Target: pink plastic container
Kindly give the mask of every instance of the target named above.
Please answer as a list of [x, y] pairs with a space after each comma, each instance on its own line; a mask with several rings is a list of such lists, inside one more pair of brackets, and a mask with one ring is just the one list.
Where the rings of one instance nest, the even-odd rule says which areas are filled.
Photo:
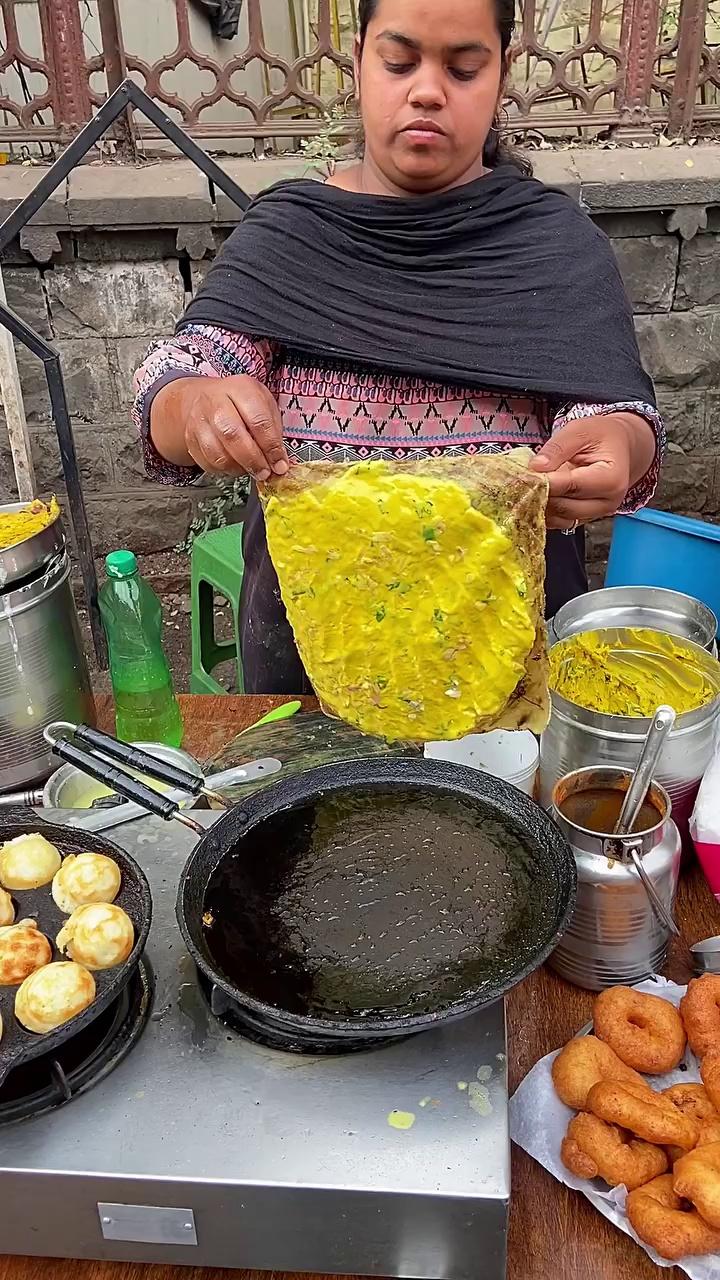
[[695, 848], [705, 876], [712, 892], [720, 903], [720, 844], [714, 843], [705, 843], [695, 840]]

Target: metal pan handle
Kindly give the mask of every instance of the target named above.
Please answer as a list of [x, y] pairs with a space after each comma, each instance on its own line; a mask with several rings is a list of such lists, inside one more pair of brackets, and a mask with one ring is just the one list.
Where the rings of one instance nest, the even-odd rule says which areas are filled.
[[168, 821], [176, 820], [200, 835], [204, 834], [203, 828], [189, 816], [181, 812], [178, 803], [154, 791], [141, 782], [105, 760], [99, 759], [66, 739], [62, 738], [54, 741], [53, 750], [62, 759], [74, 765], [93, 778], [110, 787], [113, 791], [138, 804], [148, 812]]
[[648, 895], [652, 907], [659, 920], [670, 932], [674, 936], [680, 938], [682, 935], [670, 912], [661, 899], [650, 877], [643, 866], [642, 859], [636, 846], [630, 846], [627, 851]]
[[149, 776], [195, 795], [199, 795], [203, 791], [204, 777], [196, 776], [177, 766], [152, 756], [139, 748], [85, 725], [75, 727], [74, 737], [81, 743], [130, 768], [138, 770]]

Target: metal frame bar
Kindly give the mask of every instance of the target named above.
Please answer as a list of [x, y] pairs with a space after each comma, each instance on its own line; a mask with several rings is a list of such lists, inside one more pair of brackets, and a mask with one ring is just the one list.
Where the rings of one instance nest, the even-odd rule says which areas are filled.
[[696, 113], [696, 97], [701, 68], [703, 46], [705, 41], [705, 27], [707, 7], [707, 0], [681, 0], [678, 27], [678, 44], [674, 77], [668, 111], [668, 133], [670, 137], [682, 136], [687, 139], [691, 133]]
[[[101, 105], [102, 95], [90, 87], [90, 76], [104, 70], [109, 95], [120, 85], [129, 70], [142, 78], [147, 93], [166, 107], [180, 111], [188, 135], [198, 138], [252, 138], [260, 155], [266, 137], [307, 137], [318, 131], [314, 120], [288, 122], [273, 115], [277, 106], [286, 110], [291, 102], [320, 113], [331, 105], [313, 80], [324, 59], [336, 65], [339, 102], [344, 98], [340, 84], [351, 63], [341, 48], [334, 22], [336, 0], [318, 0], [316, 34], [289, 60], [267, 48], [263, 28], [263, 5], [273, 0], [247, 0], [248, 45], [224, 62], [194, 48], [188, 15], [188, 0], [171, 0], [177, 23], [177, 47], [152, 63], [125, 50], [117, 0], [97, 0], [103, 52], [86, 57], [79, 0], [36, 0], [41, 27], [44, 59], [33, 59], [22, 49], [14, 21], [14, 0], [1, 0], [8, 28], [7, 48], [1, 58], [4, 69], [17, 56], [23, 65], [44, 72], [49, 90], [16, 111], [9, 99], [3, 99], [18, 122], [0, 127], [3, 141], [66, 141], [91, 118], [93, 105]], [[618, 47], [606, 43], [601, 0], [590, 0], [588, 34], [560, 53], [548, 47], [547, 22], [556, 0], [525, 0], [521, 39], [513, 47], [512, 58], [540, 59], [548, 64], [551, 78], [542, 85], [510, 85], [509, 98], [519, 109], [519, 131], [610, 127], [646, 135], [653, 123], [666, 123], [671, 99], [676, 102], [672, 131], [689, 129], [703, 40], [698, 27], [698, 11], [708, 0], [681, 0], [677, 40], [667, 47], [659, 40], [658, 23], [659, 0], [622, 0], [622, 21]], [[215, 88], [190, 101], [167, 89], [161, 80], [165, 72], [176, 70], [185, 59], [215, 76]], [[590, 51], [610, 57], [617, 72], [604, 86], [583, 84], [577, 70]], [[260, 63], [265, 91], [261, 100], [252, 99], [233, 85], [233, 76], [255, 62]], [[653, 109], [657, 57], [674, 55], [678, 51], [674, 76], [668, 76], [663, 89], [664, 109]], [[201, 117], [208, 107], [224, 100], [254, 117], [250, 124], [233, 119], [212, 123]], [[131, 154], [132, 138], [129, 111], [114, 124], [124, 153]], [[555, 117], [551, 107], [558, 92], [569, 99]], [[47, 108], [53, 111], [54, 124], [44, 124], [38, 112]], [[271, 86], [271, 69], [286, 79], [281, 88]], [[604, 99], [615, 100], [612, 110], [594, 111]]]
[[[198, 166], [212, 185], [219, 187], [242, 211], [248, 207], [251, 197], [132, 81], [127, 79], [117, 88], [41, 179], [35, 188], [0, 225], [0, 254], [8, 246], [94, 145], [129, 107], [136, 108], [189, 159]], [[0, 323], [23, 345], [43, 362], [69, 503], [71, 521], [77, 549], [97, 661], [102, 668], [107, 667], [107, 649], [98, 607], [98, 588], [93, 549], [80, 477], [59, 352], [11, 309], [0, 303]]]

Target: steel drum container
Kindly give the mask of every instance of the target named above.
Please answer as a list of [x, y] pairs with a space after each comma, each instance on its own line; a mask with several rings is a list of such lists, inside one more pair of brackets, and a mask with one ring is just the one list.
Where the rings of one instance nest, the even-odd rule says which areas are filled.
[[657, 813], [657, 823], [645, 830], [627, 837], [609, 837], [592, 830], [562, 810], [570, 797], [576, 797], [583, 791], [626, 790], [632, 775], [623, 769], [589, 768], [574, 772], [558, 782], [553, 793], [552, 816], [571, 845], [577, 866], [578, 884], [575, 908], [569, 925], [559, 945], [547, 963], [573, 985], [596, 992], [612, 985], [631, 985], [659, 972], [666, 959], [670, 930], [656, 910], [634, 865], [627, 860], [631, 847], [636, 850], [662, 904], [672, 916], [681, 862], [681, 838], [671, 815], [671, 803], [666, 791], [653, 781], [648, 798]]
[[562, 607], [548, 625], [550, 641], [553, 644], [581, 632], [611, 628], [643, 628], [660, 631], [694, 642], [716, 655], [716, 635], [718, 631], [718, 621], [711, 609], [697, 599], [672, 590], [655, 587], [613, 587], [601, 589], [573, 599]]
[[[0, 550], [0, 792], [25, 788], [48, 777], [58, 765], [42, 735], [45, 725], [60, 718], [77, 723], [94, 723], [94, 709], [89, 678], [70, 581], [71, 568], [59, 519], [50, 526], [22, 543]], [[16, 511], [27, 503], [2, 505], [0, 511]]]
[[[577, 769], [600, 766], [634, 770], [651, 723], [649, 718], [633, 718], [590, 711], [570, 701], [551, 689], [551, 714], [548, 726], [541, 738], [539, 789], [540, 802], [547, 810], [552, 806], [554, 788], [559, 780]], [[689, 833], [689, 822], [700, 783], [712, 757], [715, 735], [720, 719], [720, 664], [705, 650], [687, 639], [682, 641], [716, 687], [716, 696], [703, 707], [679, 716], [665, 746], [656, 771], [656, 780], [667, 792], [671, 800], [673, 817], [686, 848], [693, 848]], [[623, 629], [613, 629], [613, 634], [623, 638]]]

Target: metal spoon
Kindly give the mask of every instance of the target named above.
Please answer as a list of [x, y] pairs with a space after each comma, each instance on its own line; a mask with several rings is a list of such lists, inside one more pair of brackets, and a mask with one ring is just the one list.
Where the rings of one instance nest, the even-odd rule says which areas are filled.
[[649, 790], [658, 760], [667, 738], [674, 726], [676, 719], [676, 712], [670, 706], [661, 706], [656, 710], [641, 751], [640, 758], [627, 793], [613, 834], [626, 834], [631, 833]]
[[[675, 723], [676, 713], [671, 707], [661, 706], [656, 711], [645, 739], [638, 764], [634, 774], [613, 833], [617, 835], [631, 835], [642, 806], [647, 796], [658, 760], [665, 743]], [[668, 930], [676, 937], [682, 936], [670, 912], [658, 894], [643, 865], [642, 859], [635, 847], [629, 844], [625, 849], [643, 883], [655, 913]]]

